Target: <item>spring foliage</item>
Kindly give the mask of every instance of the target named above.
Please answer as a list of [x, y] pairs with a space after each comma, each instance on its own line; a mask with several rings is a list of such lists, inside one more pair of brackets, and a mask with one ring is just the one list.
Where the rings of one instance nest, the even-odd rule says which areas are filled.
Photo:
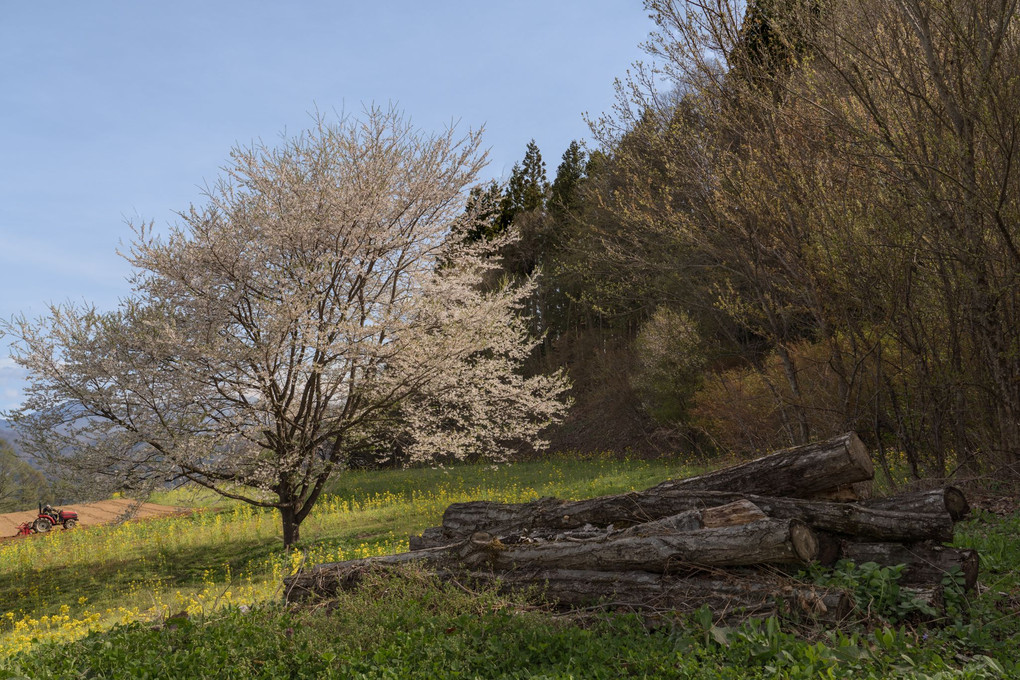
[[42, 321], [17, 320], [9, 328], [20, 341], [17, 360], [32, 373], [27, 402], [12, 416], [33, 450], [55, 455], [75, 445], [77, 467], [124, 478], [181, 476], [256, 505], [280, 508], [288, 546], [329, 478], [353, 457], [400, 449], [409, 459], [505, 457], [522, 441], [541, 448], [540, 430], [563, 414], [561, 375], [522, 378], [517, 369], [534, 345], [518, 312], [534, 282], [483, 289], [480, 283], [496, 263], [490, 255], [506, 241], [465, 244], [448, 235], [463, 231], [475, 217], [463, 200], [485, 161], [476, 131], [459, 138], [453, 129], [431, 137], [418, 131], [398, 111], [375, 109], [331, 123], [320, 118], [312, 129], [275, 147], [235, 148], [220, 180], [206, 190], [206, 203], [186, 210], [164, 236], [141, 224], [125, 258], [134, 266], [133, 292], [114, 313], [102, 313], [91, 307], [57, 306]]

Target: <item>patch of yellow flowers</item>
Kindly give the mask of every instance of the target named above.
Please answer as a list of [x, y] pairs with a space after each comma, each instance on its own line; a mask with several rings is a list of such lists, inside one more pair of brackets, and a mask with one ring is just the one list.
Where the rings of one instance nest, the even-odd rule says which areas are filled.
[[[77, 606], [61, 604], [58, 613], [39, 616], [36, 611], [0, 610], [0, 657], [29, 649], [38, 642], [75, 640], [93, 631], [138, 621], [155, 623], [185, 611], [190, 616], [207, 614], [224, 607], [249, 606], [281, 597], [283, 577], [305, 566], [393, 553], [408, 550], [406, 538], [390, 535], [381, 541], [318, 545], [250, 561], [239, 574], [233, 574], [229, 563], [203, 570], [200, 587], [174, 588], [156, 576], [123, 584], [121, 592], [103, 599], [122, 602], [114, 607], [94, 607], [85, 596], [78, 597]], [[238, 541], [274, 540], [279, 536], [278, 516], [239, 503], [221, 512], [196, 513], [185, 517], [160, 518], [71, 531], [56, 531], [30, 538], [0, 542], [0, 571], [31, 584], [47, 570], [64, 567], [73, 573], [89, 573], [89, 566], [122, 562], [134, 564], [133, 570], [144, 571], [145, 565], [159, 566], [187, 549]], [[436, 520], [451, 502], [480, 498], [512, 502], [534, 500], [541, 492], [514, 484], [500, 488], [459, 488], [455, 481], [430, 493], [416, 491], [407, 496], [384, 492], [356, 500], [331, 497], [321, 499], [307, 526], [320, 535], [352, 526], [358, 513], [426, 516]], [[48, 607], [35, 584], [25, 589], [41, 610]]]
[[[317, 544], [303, 550], [254, 558], [235, 574], [229, 563], [207, 565], [196, 585], [178, 588], [158, 577], [182, 554], [212, 551], [226, 543], [262, 544], [280, 539], [278, 515], [238, 503], [218, 512], [206, 512], [69, 531], [56, 531], [34, 537], [0, 542], [0, 575], [25, 584], [23, 591], [32, 609], [0, 610], [0, 657], [29, 649], [36, 643], [54, 640], [67, 642], [94, 631], [132, 622], [156, 623], [184, 612], [191, 616], [208, 614], [222, 608], [248, 606], [281, 598], [283, 578], [306, 566], [407, 551], [406, 537], [390, 534], [367, 541]], [[356, 498], [322, 497], [302, 529], [309, 535], [328, 536], [350, 531], [370, 518], [385, 525], [391, 519], [415, 517], [430, 524], [438, 523], [445, 508], [453, 502], [481, 499], [508, 502], [524, 502], [551, 495], [570, 497], [563, 471], [554, 461], [532, 477], [531, 486], [507, 478], [487, 486], [469, 482], [454, 469], [432, 488], [404, 493], [368, 493]], [[121, 563], [129, 573], [153, 574], [139, 579], [121, 579], [117, 592], [99, 586], [95, 598], [104, 604], [93, 603], [79, 592], [67, 592], [77, 586], [73, 580], [52, 589], [56, 601], [48, 605], [38, 583], [47, 583], [47, 572], [56, 569], [75, 574], [109, 573], [109, 565]], [[633, 473], [638, 464], [592, 458], [587, 470], [595, 478], [575, 489], [574, 496], [603, 492], [596, 481]]]
[[0, 625], [10, 631], [3, 637], [4, 646], [2, 651], [5, 656], [29, 649], [34, 643], [78, 638], [86, 634], [100, 619], [101, 615], [87, 610], [78, 616], [72, 618], [68, 613], [70, 608], [66, 605], [62, 605], [60, 614], [35, 618], [26, 615], [18, 619], [13, 612], [7, 612], [0, 620]]
[[200, 589], [169, 589], [159, 578], [148, 582], [133, 582], [126, 590], [125, 601], [135, 603], [148, 600], [146, 604], [98, 608], [92, 607], [84, 596], [78, 598], [78, 606], [73, 614], [71, 605], [62, 604], [57, 614], [37, 616], [29, 612], [6, 611], [0, 618], [0, 656], [6, 656], [30, 649], [36, 643], [52, 641], [69, 641], [82, 637], [91, 631], [134, 622], [157, 622], [184, 612], [190, 616], [205, 615], [225, 607], [249, 606], [279, 598], [282, 592], [282, 579], [302, 567], [327, 562], [385, 554], [407, 549], [406, 541], [394, 541], [373, 545], [362, 543], [346, 548], [339, 546], [316, 546], [304, 551], [294, 549], [283, 559], [269, 557], [252, 563], [237, 577], [232, 575], [230, 565], [225, 563], [221, 569], [203, 570]]

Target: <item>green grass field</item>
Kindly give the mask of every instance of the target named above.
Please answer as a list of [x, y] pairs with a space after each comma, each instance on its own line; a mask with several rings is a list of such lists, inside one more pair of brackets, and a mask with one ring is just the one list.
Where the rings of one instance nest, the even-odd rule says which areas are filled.
[[863, 625], [837, 631], [796, 629], [781, 621], [752, 622], [739, 629], [720, 629], [704, 616], [666, 622], [651, 631], [632, 617], [603, 615], [577, 620], [541, 611], [490, 592], [475, 593], [436, 584], [418, 573], [379, 581], [328, 606], [294, 610], [281, 606], [281, 578], [300, 566], [404, 550], [408, 534], [436, 524], [448, 503], [473, 499], [523, 501], [545, 496], [580, 498], [641, 488], [698, 470], [671, 462], [563, 458], [525, 464], [351, 473], [341, 477], [304, 524], [298, 550], [283, 552], [277, 516], [189, 490], [178, 490], [153, 501], [196, 506], [193, 515], [126, 523], [0, 542], [0, 678], [73, 678], [530, 677], [976, 677], [998, 677], [1019, 672], [1014, 664], [1017, 653], [1020, 546], [1020, 516], [1000, 517], [985, 512], [958, 526], [956, 543], [981, 550], [983, 595], [939, 626], [920, 627], [874, 617]]

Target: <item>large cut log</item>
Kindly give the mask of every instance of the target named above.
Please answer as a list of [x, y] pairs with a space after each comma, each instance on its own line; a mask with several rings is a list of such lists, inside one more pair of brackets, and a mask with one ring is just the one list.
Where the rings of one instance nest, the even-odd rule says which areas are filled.
[[850, 432], [825, 441], [789, 448], [755, 460], [688, 479], [671, 480], [647, 489], [652, 493], [668, 490], [730, 491], [751, 494], [805, 498], [842, 489], [844, 493], [852, 484], [871, 481], [874, 474], [873, 464], [866, 448], [854, 432]]
[[719, 506], [703, 508], [700, 512], [704, 528], [716, 528], [728, 526], [737, 526], [767, 518], [767, 514], [750, 500], [743, 498]]
[[858, 564], [873, 562], [885, 567], [902, 564], [906, 566], [901, 576], [900, 582], [907, 585], [940, 585], [943, 577], [955, 569], [959, 570], [965, 590], [970, 591], [976, 586], [979, 570], [979, 560], [977, 551], [967, 549], [960, 549], [924, 543], [909, 545], [893, 543], [870, 543], [843, 541], [840, 547], [840, 557], [854, 561]]
[[[656, 574], [642, 571], [620, 572], [556, 569], [525, 569], [506, 572], [443, 570], [434, 572], [439, 579], [521, 593], [544, 603], [571, 608], [598, 606], [614, 609], [691, 612], [708, 605], [719, 619], [762, 617], [783, 613], [824, 621], [839, 622], [853, 610], [853, 599], [846, 591], [798, 584], [760, 574], [720, 576], [683, 576]], [[287, 601], [334, 597], [337, 592], [355, 589], [367, 575], [381, 565], [339, 563], [302, 572], [285, 580]]]
[[[665, 610], [689, 613], [707, 605], [719, 619], [763, 617], [784, 613], [820, 620], [837, 622], [846, 618], [853, 608], [853, 599], [845, 590], [822, 588], [790, 583], [759, 574], [724, 577], [685, 576], [665, 575], [639, 571], [613, 573], [588, 570], [518, 570], [497, 575], [503, 590], [533, 592], [548, 602], [574, 608], [599, 604], [612, 608]], [[491, 576], [475, 574], [476, 580], [491, 581]]]
[[430, 569], [488, 569], [501, 572], [517, 569], [584, 569], [615, 572], [636, 570], [663, 573], [679, 572], [697, 567], [723, 567], [762, 564], [806, 563], [815, 559], [818, 551], [817, 538], [809, 527], [795, 520], [762, 519], [748, 524], [678, 533], [655, 533], [651, 535], [611, 535], [603, 540], [575, 540], [505, 543], [487, 533], [479, 532], [466, 540], [446, 546], [325, 565], [322, 569], [328, 569], [421, 562]]
[[[544, 498], [527, 504], [505, 504], [482, 501], [452, 504], [444, 514], [442, 532], [429, 528], [419, 537], [412, 537], [412, 550], [444, 544], [479, 530], [501, 535], [539, 527], [568, 529], [586, 525], [636, 524], [691, 510], [734, 502], [747, 494], [804, 498], [846, 488], [851, 484], [872, 479], [873, 468], [868, 452], [855, 433], [850, 432], [824, 442], [788, 449], [753, 461], [689, 479], [667, 481], [647, 490], [568, 503], [554, 498]], [[678, 491], [731, 493], [714, 502], [703, 502], [697, 497], [687, 498], [673, 493]]]
[[515, 543], [539, 540], [603, 540], [627, 537], [645, 537], [682, 532], [696, 531], [707, 528], [719, 528], [742, 525], [768, 518], [763, 511], [745, 498], [719, 506], [690, 510], [617, 530], [613, 525], [602, 527], [588, 524], [576, 529], [538, 528], [521, 534], [505, 534], [497, 537], [505, 541], [508, 537]]
[[[901, 595], [908, 595], [918, 602], [928, 606], [934, 613], [934, 617], [940, 617], [945, 615], [945, 592], [943, 586], [939, 585], [933, 586], [903, 586], [900, 590]], [[913, 617], [923, 619], [927, 619], [931, 617], [916, 611]]]
[[442, 527], [428, 527], [419, 535], [411, 535], [409, 538], [409, 551], [415, 551], [444, 546], [457, 539], [447, 539]]
[[[700, 510], [692, 510], [630, 527], [625, 529], [612, 531], [606, 534], [606, 538], [647, 537], [668, 534], [701, 530], [705, 527]], [[765, 518], [762, 513], [761, 518]]]
[[718, 508], [743, 501], [752, 504], [771, 518], [799, 520], [818, 530], [854, 536], [859, 540], [916, 542], [926, 540], [948, 541], [952, 539], [953, 523], [948, 513], [935, 514], [878, 509], [860, 505], [710, 491], [664, 490], [659, 492], [635, 492], [580, 501], [540, 500], [524, 504], [507, 504], [485, 501], [452, 504], [445, 510], [442, 528], [429, 530], [413, 542], [412, 549], [451, 543], [483, 530], [498, 536], [516, 535], [539, 531], [562, 531], [589, 525], [623, 527], [706, 508]]
[[[479, 552], [486, 557], [482, 562], [498, 570], [526, 567], [535, 568], [592, 569], [607, 571], [640, 570], [663, 573], [694, 565], [718, 567], [773, 563], [804, 563], [814, 560], [818, 551], [817, 541], [811, 529], [799, 521], [764, 519], [744, 525], [679, 533], [667, 533], [648, 536], [623, 536], [597, 542], [570, 542], [556, 541], [506, 546], [501, 550], [493, 551], [486, 546]], [[474, 555], [464, 557], [464, 563], [479, 564]]]
[[775, 518], [799, 520], [818, 530], [853, 536], [858, 538], [879, 541], [913, 541], [930, 540], [947, 541], [953, 538], [953, 522], [947, 514], [926, 514], [873, 509], [850, 504], [752, 496], [748, 498], [767, 515]]
[[420, 536], [411, 536], [410, 550], [442, 546], [461, 540], [478, 531], [484, 531], [500, 537], [525, 534], [538, 538], [551, 538], [559, 533], [587, 526], [623, 528], [693, 512], [700, 513], [702, 526], [709, 528], [736, 525], [762, 518], [761, 511], [739, 494], [709, 494], [708, 500], [668, 491], [661, 500], [641, 491], [580, 501], [563, 501], [552, 497], [521, 504], [508, 504], [490, 501], [475, 501], [451, 504], [444, 513], [443, 526], [426, 529]]
[[912, 512], [932, 514], [943, 513], [948, 513], [954, 521], [960, 521], [968, 514], [970, 508], [965, 495], [959, 488], [948, 486], [944, 488], [927, 491], [912, 492], [862, 501], [861, 505], [869, 508], [905, 512]]
[[[925, 540], [948, 541], [953, 538], [953, 523], [948, 513], [932, 514], [873, 509], [854, 504], [749, 495], [740, 500], [775, 519], [798, 520], [817, 530], [855, 537], [859, 540], [916, 542]], [[737, 495], [717, 492], [704, 492], [700, 494], [694, 494], [681, 501], [679, 497], [673, 497], [673, 501], [710, 505], [725, 503], [714, 510], [740, 506], [740, 501], [732, 500]], [[709, 514], [713, 510], [703, 510], [702, 514]]]

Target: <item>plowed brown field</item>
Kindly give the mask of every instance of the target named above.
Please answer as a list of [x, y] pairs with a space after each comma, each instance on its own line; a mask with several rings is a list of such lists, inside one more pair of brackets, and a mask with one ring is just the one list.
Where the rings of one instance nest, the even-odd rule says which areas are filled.
[[[145, 518], [188, 513], [191, 509], [183, 507], [167, 506], [148, 503], [139, 504], [131, 499], [113, 499], [99, 502], [59, 506], [60, 509], [77, 511], [81, 526], [91, 526], [109, 523], [122, 519], [131, 508], [135, 506], [135, 512], [131, 515], [131, 519]], [[38, 513], [34, 511], [0, 514], [0, 538], [14, 536], [20, 524], [33, 521]]]

